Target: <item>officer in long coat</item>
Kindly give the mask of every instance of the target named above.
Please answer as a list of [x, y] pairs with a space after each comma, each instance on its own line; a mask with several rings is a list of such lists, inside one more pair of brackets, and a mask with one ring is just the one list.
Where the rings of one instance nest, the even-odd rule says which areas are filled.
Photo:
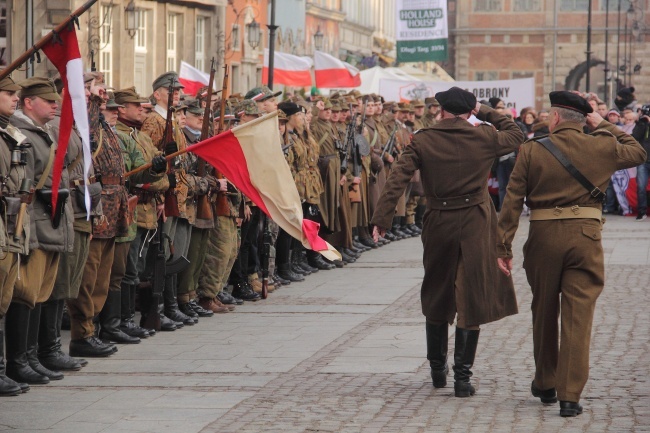
[[[590, 191], [579, 183], [552, 154], [537, 141], [531, 140], [522, 145], [510, 180], [499, 220], [498, 243], [499, 267], [508, 275], [512, 267], [512, 240], [517, 229], [524, 200], [531, 210], [529, 236], [523, 251], [527, 278], [532, 290], [533, 339], [536, 370], [531, 389], [533, 394], [547, 404], [560, 400], [560, 416], [576, 416], [582, 412], [579, 400], [589, 374], [589, 352], [592, 322], [596, 301], [604, 286], [604, 258], [601, 242], [602, 218], [602, 200], [595, 190]], [[604, 192], [613, 173], [618, 170], [633, 167], [645, 161], [646, 153], [638, 142], [605, 120], [580, 96], [566, 91], [550, 92], [551, 109], [549, 119], [550, 140], [585, 178]], [[588, 134], [583, 133], [584, 123], [595, 132]], [[561, 312], [561, 330], [558, 329], [558, 317]], [[558, 353], [559, 330], [561, 335]]]
[[[434, 387], [446, 387], [448, 326], [458, 313], [454, 362], [455, 396], [467, 397], [476, 393], [470, 380], [479, 334], [479, 325], [497, 320], [518, 312], [512, 280], [495, 271], [496, 253], [496, 213], [488, 193], [486, 180], [494, 157], [514, 151], [523, 140], [523, 135], [514, 122], [490, 108], [477, 104], [474, 94], [453, 86], [449, 91], [437, 93], [436, 98], [443, 106], [443, 118], [437, 125], [415, 134], [411, 143], [404, 151], [393, 169], [378, 203], [372, 221], [376, 238], [391, 226], [395, 207], [416, 170], [420, 169], [428, 208], [424, 216], [422, 237], [425, 273], [421, 293], [422, 311], [426, 317], [427, 347]], [[470, 114], [490, 123], [474, 127], [467, 120]]]

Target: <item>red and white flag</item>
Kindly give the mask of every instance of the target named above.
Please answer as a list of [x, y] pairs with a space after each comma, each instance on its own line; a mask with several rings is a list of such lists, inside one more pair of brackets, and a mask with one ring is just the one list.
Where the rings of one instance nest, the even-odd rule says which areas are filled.
[[[87, 185], [89, 172], [92, 165], [89, 135], [89, 125], [83, 74], [83, 66], [74, 25], [59, 32], [56, 38], [51, 39], [42, 49], [48, 58], [57, 69], [62, 79], [65, 90], [61, 106], [61, 113], [59, 131], [59, 140], [52, 169], [52, 206], [55, 210], [63, 165], [74, 120], [82, 140], [83, 150], [84, 178]], [[87, 187], [85, 193], [85, 201], [87, 212], [87, 217], [89, 220], [91, 205]]]
[[185, 62], [181, 61], [179, 76], [178, 78], [180, 83], [184, 86], [183, 93], [195, 96], [201, 87], [208, 86], [209, 82], [210, 74], [205, 73]]
[[250, 199], [267, 215], [289, 234], [300, 241], [307, 248], [317, 251], [330, 260], [340, 260], [341, 256], [331, 245], [318, 236], [319, 224], [303, 218], [302, 204], [289, 167], [285, 160], [279, 136], [277, 115], [276, 111], [189, 147], [191, 151], [215, 167], [246, 196]]
[[[312, 85], [311, 69], [312, 65], [311, 59], [305, 57], [301, 57], [276, 51], [274, 54], [274, 84], [282, 84], [287, 86], [300, 87], [307, 87]], [[269, 49], [264, 49], [263, 84], [268, 84]]]
[[342, 61], [331, 55], [321, 51], [315, 51], [314, 57], [315, 79], [315, 84], [317, 88], [340, 88], [357, 87], [361, 85], [361, 80], [360, 71], [349, 63]]

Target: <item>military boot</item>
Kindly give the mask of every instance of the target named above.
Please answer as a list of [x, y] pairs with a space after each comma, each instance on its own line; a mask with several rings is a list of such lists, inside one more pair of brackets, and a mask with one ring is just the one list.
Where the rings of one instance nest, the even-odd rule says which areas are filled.
[[250, 301], [254, 302], [260, 300], [261, 296], [253, 291], [253, 290], [250, 286], [247, 281], [243, 281], [245, 282], [240, 282], [235, 284], [232, 291], [232, 295], [233, 297], [241, 299], [245, 301]]
[[4, 351], [4, 330], [2, 327], [2, 322], [0, 318], [0, 396], [15, 396], [21, 394], [22, 390], [19, 384], [6, 376], [5, 374]]
[[111, 341], [124, 344], [137, 344], [141, 342], [140, 338], [129, 335], [122, 331], [120, 327], [121, 319], [121, 312], [122, 304], [121, 300], [122, 290], [109, 290], [105, 303], [99, 315], [99, 320], [101, 324], [101, 328], [99, 334], [100, 339], [107, 341]]
[[149, 337], [150, 333], [145, 329], [137, 325], [134, 320], [135, 314], [135, 303], [136, 285], [121, 283], [121, 304], [120, 313], [121, 317], [120, 324], [120, 330], [124, 333], [130, 336], [140, 338], [140, 339]]
[[41, 363], [38, 358], [38, 347], [39, 331], [41, 316], [41, 303], [36, 304], [30, 315], [29, 324], [27, 346], [27, 356], [29, 364], [34, 371], [42, 375], [46, 376], [51, 380], [60, 380], [64, 378], [64, 374], [59, 371], [46, 369]]
[[163, 291], [164, 305], [164, 315], [175, 322], [190, 326], [194, 325], [194, 320], [180, 311], [178, 305], [175, 281], [172, 275], [165, 276], [165, 286]]
[[57, 371], [77, 371], [81, 369], [83, 365], [87, 364], [87, 360], [78, 360], [71, 357], [62, 351], [60, 327], [65, 300], [60, 300], [50, 300], [41, 304], [41, 314], [40, 327], [38, 337], [38, 359], [43, 366], [50, 370]]
[[304, 281], [305, 277], [301, 274], [296, 274], [292, 269], [290, 263], [284, 263], [278, 265], [277, 272], [278, 276], [282, 279], [287, 280], [291, 282], [297, 282]]
[[475, 395], [475, 387], [469, 382], [472, 375], [471, 369], [474, 362], [480, 330], [468, 330], [456, 327], [454, 359], [454, 388], [456, 397], [467, 397]]
[[28, 306], [20, 303], [11, 303], [5, 317], [6, 322], [6, 326], [8, 330], [5, 335], [6, 347], [6, 375], [15, 381], [20, 383], [35, 384], [46, 384], [50, 381], [48, 377], [38, 373], [33, 370], [28, 361], [27, 354], [27, 345], [29, 326], [29, 322], [31, 311]]
[[435, 388], [442, 388], [446, 386], [447, 381], [448, 367], [447, 363], [448, 343], [448, 323], [438, 324], [432, 324], [426, 323], [427, 353], [427, 358], [430, 364], [432, 382]]

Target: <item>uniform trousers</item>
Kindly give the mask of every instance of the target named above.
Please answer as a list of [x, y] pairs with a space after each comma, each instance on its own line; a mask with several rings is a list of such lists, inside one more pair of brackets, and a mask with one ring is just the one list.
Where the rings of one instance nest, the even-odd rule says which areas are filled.
[[204, 266], [201, 267], [198, 283], [198, 287], [199, 296], [207, 298], [214, 299], [226, 284], [237, 257], [238, 247], [238, 238], [236, 220], [228, 216], [215, 216], [215, 227], [209, 230], [209, 236], [208, 240]]
[[13, 295], [15, 282], [18, 274], [19, 265], [18, 262], [19, 255], [17, 253], [7, 252], [1, 252], [2, 256], [0, 259], [0, 318], [4, 317], [11, 301]]
[[30, 251], [28, 260], [21, 260], [18, 275], [15, 284], [12, 302], [17, 302], [22, 303], [33, 309], [38, 302], [39, 304], [48, 300], [52, 292], [54, 285], [61, 253], [52, 251], [45, 251], [41, 249], [35, 249]]
[[126, 273], [128, 256], [132, 241], [127, 242], [116, 242], [114, 250], [114, 258], [110, 273], [109, 286], [109, 291], [121, 291], [121, 285]]
[[405, 210], [405, 224], [411, 225], [415, 223], [416, 210], [420, 197], [414, 195], [412, 193], [406, 203]]
[[90, 233], [74, 230], [74, 244], [73, 251], [62, 253], [60, 259], [53, 291], [50, 300], [75, 299], [78, 295], [79, 288], [85, 265], [88, 256], [90, 240]]
[[199, 283], [199, 277], [205, 264], [208, 247], [208, 242], [210, 233], [214, 228], [204, 229], [193, 227], [191, 233], [191, 239], [187, 258], [190, 262], [186, 269], [179, 273], [178, 282], [178, 301], [185, 304], [196, 297], [196, 290]]
[[338, 213], [339, 217], [341, 230], [339, 231], [325, 236], [325, 240], [337, 247], [341, 247], [348, 248], [352, 247], [352, 215], [351, 204], [349, 198], [348, 185], [340, 186], [341, 190], [341, 198], [338, 209]]
[[[524, 267], [533, 295], [532, 305], [534, 354], [536, 367], [535, 384], [540, 389], [556, 388], [558, 399], [564, 401], [578, 402], [589, 375], [589, 355], [592, 324], [596, 301], [604, 287], [604, 259], [601, 241], [601, 224], [599, 220], [577, 219], [532, 221], [527, 242], [524, 246]], [[560, 319], [562, 328], [558, 329], [558, 315]]]
[[93, 336], [95, 330], [93, 322], [93, 317], [99, 314], [105, 303], [108, 293], [111, 270], [113, 265], [115, 246], [115, 238], [102, 239], [94, 237], [90, 242], [88, 257], [84, 269], [78, 297], [67, 301], [67, 304], [71, 319], [71, 336], [72, 340], [88, 338]]

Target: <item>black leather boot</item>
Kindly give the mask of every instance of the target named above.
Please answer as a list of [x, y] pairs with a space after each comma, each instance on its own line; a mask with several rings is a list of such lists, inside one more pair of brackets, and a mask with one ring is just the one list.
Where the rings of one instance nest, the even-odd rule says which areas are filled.
[[305, 249], [301, 246], [299, 253], [298, 251], [299, 257], [299, 263], [301, 267], [308, 270], [312, 273], [316, 273], [320, 270], [316, 267], [313, 267], [309, 264], [307, 256]]
[[100, 339], [93, 335], [92, 337], [78, 339], [70, 341], [69, 351], [72, 356], [95, 357], [107, 357], [115, 353], [113, 347], [103, 343]]
[[153, 296], [151, 284], [147, 282], [141, 282], [137, 287], [138, 305], [141, 316], [139, 326], [147, 331], [151, 335], [155, 335], [156, 331], [161, 331], [161, 319], [158, 317], [160, 308], [158, 301], [158, 299]]
[[254, 292], [248, 281], [243, 281], [245, 282], [240, 282], [234, 285], [232, 292], [233, 297], [247, 301], [255, 302], [261, 299], [261, 296], [257, 293]]
[[161, 301], [158, 306], [158, 313], [160, 317], [160, 330], [166, 332], [170, 331], [174, 331], [183, 327], [184, 326], [182, 322], [177, 322], [168, 318], [165, 314], [165, 307], [164, 302]]
[[121, 283], [121, 304], [120, 313], [121, 317], [120, 324], [120, 330], [124, 333], [132, 337], [136, 337], [141, 339], [149, 337], [149, 332], [145, 329], [137, 325], [134, 320], [135, 314], [135, 295], [136, 289], [135, 285]]
[[50, 381], [48, 377], [34, 371], [29, 364], [27, 356], [27, 342], [28, 338], [29, 322], [31, 311], [28, 306], [20, 303], [11, 303], [5, 317], [6, 323], [6, 327], [9, 331], [5, 334], [6, 346], [6, 375], [16, 382], [22, 382], [30, 384], [46, 384]]
[[[277, 274], [283, 279], [287, 280], [291, 282], [297, 282], [304, 281], [304, 276], [301, 274], [296, 274], [292, 269], [290, 263], [285, 263], [283, 264], [279, 264]], [[238, 297], [242, 298], [239, 295]], [[245, 300], [247, 299], [241, 298]]]
[[292, 250], [291, 253], [291, 260], [290, 258], [291, 265], [291, 269], [294, 273], [298, 274], [302, 274], [304, 277], [312, 273], [308, 269], [304, 268], [300, 265], [300, 261], [299, 254], [297, 250]]
[[136, 344], [140, 343], [140, 338], [129, 335], [123, 332], [120, 327], [121, 319], [121, 311], [122, 305], [121, 298], [122, 290], [109, 290], [105, 303], [99, 315], [99, 319], [101, 326], [99, 334], [100, 339], [123, 344]]
[[315, 267], [321, 270], [330, 270], [335, 268], [336, 266], [332, 264], [325, 262], [322, 257], [320, 253], [313, 251], [307, 251], [307, 256], [310, 266]]
[[22, 390], [18, 383], [9, 378], [5, 374], [4, 351], [4, 331], [1, 327], [2, 327], [2, 322], [0, 318], [0, 397], [1, 396], [15, 396], [21, 394]]
[[165, 276], [165, 286], [163, 291], [164, 305], [164, 315], [175, 322], [190, 326], [194, 325], [194, 320], [190, 317], [184, 314], [179, 310], [178, 305], [175, 283], [175, 280], [172, 275]]
[[30, 315], [29, 322], [27, 346], [27, 356], [30, 367], [37, 373], [45, 376], [52, 380], [60, 380], [64, 378], [64, 374], [59, 371], [53, 371], [46, 368], [41, 364], [38, 358], [38, 345], [41, 310], [41, 303], [36, 304]]
[[62, 351], [61, 345], [60, 328], [59, 328], [65, 301], [61, 300], [50, 300], [41, 304], [41, 314], [40, 327], [38, 337], [38, 358], [41, 364], [49, 370], [60, 371], [79, 371], [82, 367], [81, 363], [77, 360], [69, 356]]
[[470, 382], [472, 374], [471, 369], [474, 362], [480, 330], [468, 330], [456, 327], [454, 359], [454, 388], [456, 397], [468, 397], [475, 394], [475, 389]]
[[426, 323], [427, 353], [427, 358], [430, 364], [432, 383], [435, 388], [441, 388], [445, 387], [447, 383], [448, 367], [447, 363], [448, 343], [448, 324], [446, 323], [436, 325], [432, 324]]

